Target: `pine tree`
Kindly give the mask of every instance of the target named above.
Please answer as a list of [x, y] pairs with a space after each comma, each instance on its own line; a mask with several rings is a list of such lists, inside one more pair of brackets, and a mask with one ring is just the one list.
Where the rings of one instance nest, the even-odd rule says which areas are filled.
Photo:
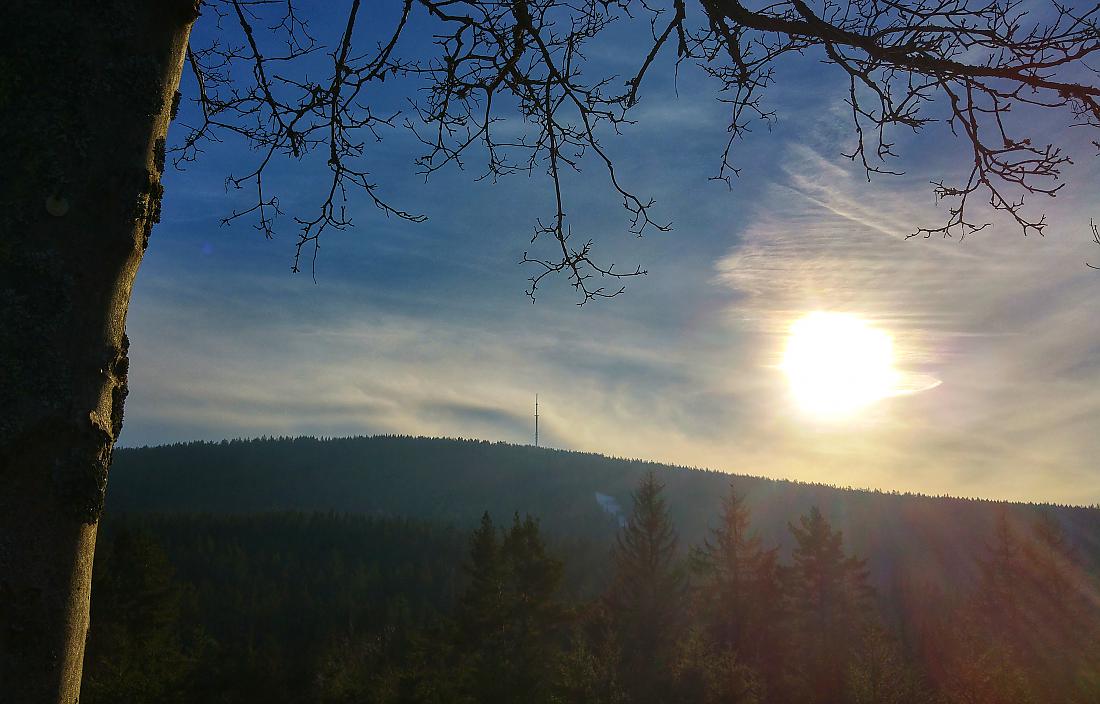
[[460, 600], [458, 621], [463, 637], [472, 642], [483, 642], [500, 634], [505, 611], [505, 594], [506, 568], [502, 557], [498, 532], [487, 510], [482, 516], [480, 524], [471, 537], [468, 562], [463, 567], [470, 581]]
[[506, 629], [509, 606], [505, 595], [507, 575], [497, 529], [489, 514], [484, 512], [479, 528], [471, 535], [469, 559], [464, 568], [471, 582], [460, 599], [454, 648], [456, 663], [452, 678], [463, 683], [459, 688], [474, 701], [490, 704], [507, 702], [509, 693], [500, 675], [508, 669], [510, 652]]
[[1097, 582], [1083, 567], [1058, 522], [1049, 513], [1041, 513], [1028, 532], [1011, 523], [1005, 512], [998, 513], [985, 555], [978, 559], [980, 577], [962, 619], [971, 647], [960, 648], [953, 664], [962, 692], [978, 692], [983, 701], [1095, 701], [1094, 677], [1100, 661], [1094, 643], [1100, 627], [1095, 605]]
[[534, 704], [549, 700], [554, 666], [558, 657], [555, 637], [562, 624], [562, 610], [554, 599], [562, 579], [562, 563], [548, 554], [540, 534], [537, 521], [530, 517], [522, 520], [516, 514], [510, 531], [501, 538], [487, 511], [471, 539], [470, 557], [466, 567], [470, 583], [460, 602], [456, 639], [456, 651], [462, 663], [455, 677], [467, 680], [466, 692], [472, 700], [485, 704], [512, 702]]
[[724, 498], [720, 522], [702, 546], [692, 551], [691, 564], [696, 580], [694, 592], [694, 610], [697, 618], [705, 625], [711, 641], [721, 648], [735, 651], [743, 661], [759, 664], [767, 654], [777, 649], [776, 641], [781, 614], [781, 593], [776, 548], [764, 549], [758, 536], [750, 532], [750, 513], [743, 499], [731, 486], [729, 494]]
[[517, 512], [514, 516], [512, 528], [502, 543], [502, 553], [507, 569], [506, 601], [508, 610], [507, 641], [509, 649], [510, 669], [506, 678], [518, 701], [534, 703], [548, 700], [558, 647], [554, 637], [561, 628], [564, 616], [563, 608], [554, 600], [563, 576], [563, 563], [549, 555], [540, 535], [538, 522], [529, 515], [521, 520]]
[[1030, 550], [1036, 571], [1041, 577], [1036, 600], [1042, 609], [1035, 633], [1048, 636], [1040, 640], [1037, 655], [1044, 660], [1044, 691], [1057, 691], [1066, 701], [1083, 702], [1100, 702], [1100, 613], [1095, 606], [1100, 597], [1100, 580], [1082, 565], [1081, 555], [1069, 541], [1062, 526], [1050, 512], [1043, 512], [1033, 526], [1033, 542]]
[[634, 704], [662, 701], [672, 683], [671, 670], [682, 619], [685, 596], [685, 575], [677, 560], [678, 538], [662, 494], [663, 487], [650, 471], [643, 478], [633, 496], [633, 508], [627, 522], [618, 535], [613, 555], [616, 573], [607, 597], [608, 608], [617, 627], [618, 641], [622, 647], [622, 680]]
[[833, 530], [818, 508], [814, 506], [808, 514], [800, 517], [798, 525], [788, 524], [796, 543], [788, 584], [797, 665], [793, 685], [800, 701], [830, 703], [840, 701], [845, 688], [845, 674], [851, 661], [853, 650], [867, 616], [871, 594], [864, 561], [844, 554], [842, 532]]
[[979, 579], [969, 600], [956, 614], [951, 632], [943, 636], [952, 639], [954, 652], [948, 670], [947, 700], [951, 702], [987, 704], [1021, 704], [1042, 701], [1036, 694], [1031, 661], [1022, 655], [1027, 648], [1028, 632], [1034, 627], [1024, 622], [1030, 617], [1028, 605], [1031, 578], [1021, 537], [1010, 523], [1005, 512], [1001, 511], [996, 516], [991, 540], [987, 543], [985, 553], [978, 558]]

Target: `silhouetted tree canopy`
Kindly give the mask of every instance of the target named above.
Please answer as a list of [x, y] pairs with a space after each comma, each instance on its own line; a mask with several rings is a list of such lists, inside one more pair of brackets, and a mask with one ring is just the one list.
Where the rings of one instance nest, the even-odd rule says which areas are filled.
[[[669, 229], [654, 213], [654, 203], [618, 172], [605, 142], [632, 121], [654, 71], [698, 69], [715, 80], [716, 98], [728, 107], [728, 142], [716, 159], [714, 178], [728, 181], [738, 172], [734, 147], [756, 123], [771, 124], [777, 117], [764, 98], [783, 61], [802, 66], [823, 62], [845, 80], [852, 136], [847, 156], [861, 164], [867, 174], [896, 173], [896, 130], [919, 131], [935, 124], [961, 140], [962, 179], [934, 181], [935, 196], [949, 204], [943, 223], [915, 225], [914, 234], [963, 234], [987, 227], [991, 210], [1004, 213], [1026, 232], [1043, 232], [1045, 220], [1023, 209], [1026, 194], [1053, 195], [1064, 186], [1059, 177], [1073, 156], [1052, 142], [1029, 114], [1053, 112], [1060, 124], [1100, 131], [1100, 86], [1096, 86], [1100, 6], [1074, 6], [1053, 0], [1026, 5], [1018, 0], [788, 0], [754, 3], [737, 0], [588, 1], [573, 4], [552, 0], [408, 0], [386, 11], [351, 0], [339, 35], [326, 38], [314, 35], [300, 1], [204, 0], [202, 21], [218, 24], [212, 41], [187, 52], [191, 76], [187, 94], [201, 110], [175, 153], [176, 162], [192, 159], [209, 143], [234, 134], [259, 153], [253, 166], [229, 178], [231, 186], [253, 188], [255, 204], [226, 218], [254, 217], [257, 227], [270, 237], [280, 210], [278, 197], [265, 189], [263, 175], [274, 159], [322, 154], [330, 182], [319, 208], [293, 214], [299, 229], [294, 269], [300, 268], [304, 247], [316, 247], [323, 232], [352, 225], [345, 207], [352, 192], [362, 192], [385, 213], [416, 222], [425, 216], [390, 201], [371, 173], [372, 146], [396, 126], [411, 128], [422, 148], [413, 158], [421, 174], [478, 162], [484, 178], [545, 171], [551, 179], [551, 205], [535, 227], [532, 242], [549, 237], [552, 253], [523, 256], [536, 267], [528, 293], [533, 296], [546, 275], [564, 273], [583, 301], [619, 293], [623, 287], [603, 282], [646, 273], [640, 268], [619, 270], [594, 258], [592, 238], [574, 232], [567, 214], [567, 175], [589, 159], [603, 168], [628, 215], [630, 233]], [[612, 35], [636, 67], [629, 75], [615, 75], [587, 52]], [[378, 98], [383, 82], [404, 80], [408, 105], [401, 109]], [[501, 128], [504, 118], [520, 120], [523, 129]]]

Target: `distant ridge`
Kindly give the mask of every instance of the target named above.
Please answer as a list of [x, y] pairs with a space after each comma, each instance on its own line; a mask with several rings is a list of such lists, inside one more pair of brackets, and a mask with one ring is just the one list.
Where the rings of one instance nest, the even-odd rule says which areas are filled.
[[787, 523], [816, 504], [841, 531], [852, 550], [868, 559], [880, 585], [900, 578], [943, 585], [971, 572], [997, 515], [1003, 511], [1023, 532], [1045, 511], [1056, 517], [1086, 561], [1093, 568], [1100, 563], [1100, 510], [1093, 508], [1018, 503], [850, 489], [672, 466], [653, 462], [605, 457], [601, 455], [473, 440], [391, 436], [320, 439], [307, 437], [200, 442], [116, 450], [108, 494], [108, 511], [174, 513], [253, 513], [275, 511], [325, 511], [410, 517], [469, 526], [486, 510], [503, 519], [515, 512], [536, 514], [548, 530], [610, 541], [619, 519], [607, 510], [609, 496], [629, 513], [631, 492], [642, 474], [653, 469], [665, 485], [670, 507], [684, 546], [702, 541], [731, 483], [753, 510], [753, 524], [765, 541], [789, 549]]

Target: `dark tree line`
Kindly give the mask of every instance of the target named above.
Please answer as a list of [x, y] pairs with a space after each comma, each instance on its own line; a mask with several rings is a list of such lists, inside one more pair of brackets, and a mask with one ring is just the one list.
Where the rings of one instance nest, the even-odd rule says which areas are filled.
[[402, 520], [302, 514], [224, 518], [205, 516], [126, 519], [109, 528], [104, 560], [97, 567], [84, 702], [209, 702], [432, 703], [662, 704], [667, 703], [982, 704], [1095, 701], [1100, 692], [1100, 617], [1095, 606], [1100, 580], [1085, 570], [1056, 522], [1042, 517], [1031, 527], [1001, 518], [976, 559], [979, 577], [951, 594], [916, 583], [902, 600], [886, 601], [869, 586], [867, 563], [847, 551], [843, 537], [816, 507], [788, 524], [795, 544], [787, 559], [755, 535], [745, 502], [731, 490], [706, 541], [682, 550], [657, 477], [649, 472], [635, 491], [633, 508], [604, 564], [603, 589], [587, 594], [569, 588], [566, 563], [587, 558], [575, 547], [557, 555], [534, 517], [516, 515], [502, 527], [486, 513], [473, 533]]

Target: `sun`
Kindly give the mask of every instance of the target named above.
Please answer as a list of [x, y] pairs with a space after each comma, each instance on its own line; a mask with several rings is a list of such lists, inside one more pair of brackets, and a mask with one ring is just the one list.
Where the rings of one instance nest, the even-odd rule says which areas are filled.
[[781, 367], [788, 376], [793, 395], [800, 408], [813, 415], [824, 418], [845, 418], [879, 400], [898, 393], [899, 373], [894, 369], [893, 340], [889, 334], [872, 326], [856, 315], [821, 311], [809, 313], [792, 324]]

